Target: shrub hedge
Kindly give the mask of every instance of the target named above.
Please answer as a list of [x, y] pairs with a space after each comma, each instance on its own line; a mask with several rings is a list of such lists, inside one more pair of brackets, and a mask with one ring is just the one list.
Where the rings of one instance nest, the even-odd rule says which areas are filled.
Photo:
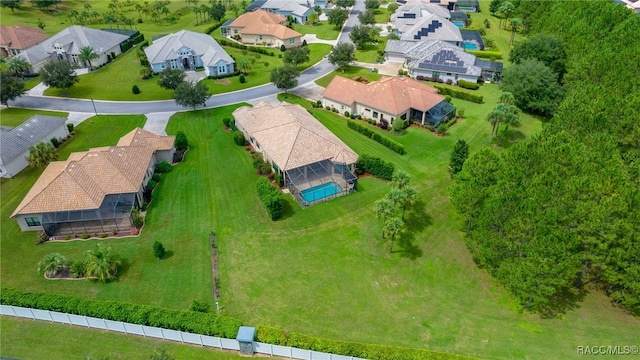
[[463, 88], [468, 89], [475, 90], [479, 89], [480, 85], [477, 83], [467, 81], [460, 79], [462, 80], [458, 80], [457, 85]]
[[359, 157], [356, 163], [357, 172], [362, 171], [366, 172], [377, 177], [388, 180], [391, 180], [395, 169], [393, 163], [387, 162], [378, 157], [370, 156], [372, 155], [363, 154], [359, 156]]
[[266, 207], [269, 214], [272, 220], [277, 220], [284, 215], [284, 199], [281, 191], [271, 184], [267, 178], [260, 178], [257, 182], [256, 187], [258, 195], [260, 199]]
[[470, 359], [472, 358], [453, 354], [436, 352], [424, 349], [414, 349], [383, 345], [352, 342], [321, 338], [291, 332], [289, 333], [277, 328], [262, 326], [256, 326], [256, 337], [257, 341], [261, 342], [322, 352], [363, 358], [375, 360], [433, 360], [456, 359]]
[[243, 324], [240, 320], [230, 317], [213, 313], [198, 313], [189, 311], [171, 310], [152, 306], [135, 304], [117, 301], [108, 301], [84, 299], [75, 296], [27, 292], [10, 288], [3, 288], [0, 294], [0, 303], [7, 305], [26, 307], [60, 312], [126, 322], [142, 325], [158, 327], [219, 337], [233, 338], [237, 335], [238, 327]]
[[483, 103], [483, 96], [469, 93], [464, 91], [449, 88], [436, 85], [432, 85], [439, 90], [440, 95], [449, 95], [456, 98], [476, 103]]
[[502, 53], [497, 51], [477, 50], [466, 50], [466, 52], [470, 53], [480, 58], [492, 59], [502, 59]]
[[160, 173], [167, 173], [172, 171], [173, 170], [172, 166], [169, 162], [165, 161], [162, 161], [155, 164], [155, 172]]
[[236, 48], [243, 50], [247, 50], [252, 52], [269, 56], [275, 56], [275, 53], [265, 48], [249, 46], [241, 44], [222, 38], [216, 41], [223, 46], [228, 46]]
[[381, 135], [365, 126], [359, 124], [355, 121], [347, 120], [348, 127], [368, 137], [390, 149], [402, 155], [406, 153], [403, 145], [387, 137]]
[[233, 134], [233, 139], [237, 146], [243, 146], [247, 143], [243, 133], [239, 131], [235, 131]]

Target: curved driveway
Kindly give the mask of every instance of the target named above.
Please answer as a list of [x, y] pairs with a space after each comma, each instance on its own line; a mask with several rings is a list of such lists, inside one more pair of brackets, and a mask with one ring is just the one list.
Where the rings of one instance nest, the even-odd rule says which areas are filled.
[[[143, 114], [161, 112], [189, 110], [176, 104], [174, 100], [146, 101], [113, 101], [77, 99], [26, 95], [10, 103], [12, 107], [17, 107], [77, 112], [109, 114]], [[280, 92], [273, 84], [269, 83], [264, 85], [238, 91], [213, 95], [206, 103], [205, 108], [222, 106], [250, 100], [276, 94]], [[336, 68], [325, 59], [302, 72], [298, 80], [301, 85], [311, 82], [329, 73]], [[349, 38], [351, 28], [358, 23], [357, 15], [364, 10], [364, 0], [357, 0], [338, 38], [338, 42], [351, 42]]]

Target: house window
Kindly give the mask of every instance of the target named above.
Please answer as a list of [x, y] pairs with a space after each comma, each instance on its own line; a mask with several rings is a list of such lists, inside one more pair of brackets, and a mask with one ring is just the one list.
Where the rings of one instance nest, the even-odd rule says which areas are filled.
[[291, 38], [289, 41], [290, 46], [291, 45], [295, 44], [295, 38]]
[[376, 118], [377, 119], [379, 115], [378, 112], [374, 111], [373, 114], [373, 118]]
[[219, 66], [218, 67], [218, 71], [217, 69], [218, 74], [222, 74], [226, 73], [226, 67], [225, 65], [221, 65]]
[[455, 74], [455, 80], [459, 80], [458, 79], [459, 74]]
[[238, 33], [238, 29], [234, 29], [234, 34], [237, 35]]
[[407, 114], [405, 113], [400, 116], [400, 117], [402, 120], [406, 120], [406, 118]]
[[263, 36], [261, 35], [259, 35], [259, 40], [263, 40]]
[[167, 66], [163, 63], [162, 65], [161, 63], [161, 69], [165, 69], [166, 67]]
[[370, 112], [371, 110], [370, 109], [366, 109], [365, 107], [365, 111]]
[[28, 217], [24, 219], [29, 227], [42, 226], [38, 217]]
[[451, 76], [453, 74], [451, 73], [447, 73], [447, 76]]
[[176, 59], [171, 59], [170, 62], [171, 69], [174, 69], [178, 68], [178, 60]]

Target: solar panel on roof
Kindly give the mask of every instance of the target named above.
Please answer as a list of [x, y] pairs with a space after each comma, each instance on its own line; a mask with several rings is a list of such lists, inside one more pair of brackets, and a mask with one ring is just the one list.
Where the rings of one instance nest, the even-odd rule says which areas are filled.
[[418, 68], [423, 69], [437, 70], [440, 71], [462, 73], [466, 73], [466, 69], [464, 65], [464, 61], [460, 60], [452, 50], [445, 50], [443, 49], [436, 53], [430, 60], [426, 60], [418, 64]]

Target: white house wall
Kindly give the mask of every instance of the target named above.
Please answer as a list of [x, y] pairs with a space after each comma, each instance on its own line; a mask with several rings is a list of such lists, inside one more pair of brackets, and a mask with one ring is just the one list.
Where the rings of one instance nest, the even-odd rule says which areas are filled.
[[[448, 73], [440, 72], [438, 78], [443, 80], [445, 82], [450, 79], [454, 84], [459, 80], [464, 80], [472, 82], [476, 82], [479, 77], [477, 76], [464, 75], [458, 74], [457, 80], [454, 73]], [[419, 69], [411, 69], [410, 74], [414, 78], [420, 75], [426, 77], [433, 77], [433, 73], [431, 70]]]
[[42, 215], [40, 214], [30, 214], [26, 215], [20, 214], [22, 215], [16, 215], [15, 219], [20, 227], [21, 231], [42, 231], [43, 229], [42, 225], [38, 226], [31, 226], [27, 225], [26, 218], [35, 217], [37, 217], [40, 223], [41, 223], [42, 219]]

